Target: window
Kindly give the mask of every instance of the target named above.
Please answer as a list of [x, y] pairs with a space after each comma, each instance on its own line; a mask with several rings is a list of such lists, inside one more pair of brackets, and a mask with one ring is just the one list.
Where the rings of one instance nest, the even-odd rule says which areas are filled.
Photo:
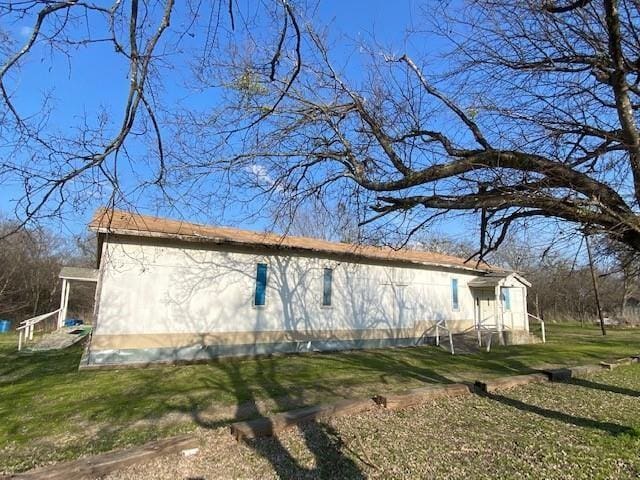
[[266, 299], [267, 273], [267, 265], [262, 263], [257, 263], [256, 284], [254, 300], [254, 306], [264, 306]]
[[454, 278], [452, 279], [451, 280], [451, 290], [452, 306], [453, 310], [458, 310], [459, 308], [458, 287], [458, 279]]
[[323, 287], [322, 306], [331, 306], [332, 298], [332, 278], [333, 270], [329, 268], [325, 268], [323, 278]]
[[501, 293], [503, 305], [503, 308], [508, 311], [511, 310], [510, 293], [510, 289], [506, 287], [502, 287], [501, 289]]

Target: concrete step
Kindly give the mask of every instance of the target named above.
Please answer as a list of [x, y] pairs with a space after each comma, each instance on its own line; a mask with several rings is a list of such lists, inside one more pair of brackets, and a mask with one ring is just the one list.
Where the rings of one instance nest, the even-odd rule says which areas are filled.
[[[478, 344], [477, 335], [475, 331], [471, 332], [453, 334], [453, 345], [455, 354], [473, 354], [478, 353], [481, 349]], [[440, 347], [449, 352], [451, 351], [451, 349], [448, 336], [443, 336], [440, 340]]]

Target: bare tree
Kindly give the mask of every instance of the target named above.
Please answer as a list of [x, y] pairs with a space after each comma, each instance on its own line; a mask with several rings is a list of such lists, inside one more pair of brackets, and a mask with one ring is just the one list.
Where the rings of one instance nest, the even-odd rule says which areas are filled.
[[627, 313], [627, 304], [630, 298], [637, 296], [640, 285], [640, 255], [638, 251], [605, 238], [595, 244], [595, 253], [597, 257], [606, 261], [607, 271], [601, 275], [608, 277], [615, 277], [620, 279], [619, 284], [620, 302], [619, 307], [615, 310], [619, 311], [621, 316], [625, 317]]
[[[479, 216], [480, 259], [503, 242], [512, 224], [540, 217], [557, 218], [640, 250], [640, 135], [637, 124], [640, 71], [640, 7], [635, 0], [594, 0], [567, 2], [469, 0], [461, 9], [430, 3], [409, 51], [391, 52], [371, 41], [358, 45], [362, 58], [357, 68], [333, 60], [331, 32], [313, 27], [311, 15], [304, 17], [286, 1], [259, 3], [270, 29], [261, 36], [245, 18], [242, 41], [230, 35], [214, 49], [206, 34], [195, 51], [194, 89], [223, 88], [217, 107], [161, 110], [161, 83], [164, 63], [192, 30], [190, 22], [172, 30], [169, 21], [177, 8], [171, 0], [156, 3], [131, 0], [105, 8], [82, 2], [33, 2], [4, 5], [6, 15], [34, 17], [33, 35], [0, 69], [1, 92], [6, 107], [1, 137], [20, 151], [0, 166], [0, 177], [21, 178], [26, 188], [22, 204], [27, 216], [78, 197], [83, 190], [94, 190], [97, 178], [110, 184], [113, 198], [125, 198], [118, 178], [123, 167], [133, 173], [134, 192], [143, 187], [158, 188], [170, 201], [197, 204], [201, 209], [220, 208], [219, 199], [245, 195], [285, 207], [322, 195], [326, 204], [339, 204], [347, 198], [375, 213], [358, 221], [373, 223], [410, 236], [451, 212], [468, 212]], [[39, 39], [66, 51], [78, 43], [108, 42], [129, 66], [130, 85], [119, 129], [107, 116], [79, 126], [76, 136], [60, 136], [45, 127], [48, 108], [28, 119], [21, 116], [7, 87], [10, 75]], [[214, 11], [197, 2], [188, 4], [180, 19], [224, 18], [228, 32], [236, 31], [233, 3], [217, 2]], [[87, 17], [103, 19], [105, 38], [70, 36], [69, 22], [84, 22]], [[452, 46], [445, 59], [431, 57], [430, 42], [437, 36]], [[219, 20], [204, 22], [203, 32], [215, 33]], [[166, 192], [170, 184], [178, 187], [171, 196]], [[135, 154], [142, 144], [145, 154]]]
[[[264, 192], [281, 203], [317, 194], [340, 196], [350, 182], [375, 213], [365, 221], [411, 216], [410, 235], [446, 212], [476, 212], [480, 218], [480, 259], [501, 244], [513, 223], [537, 217], [558, 218], [640, 250], [640, 135], [637, 125], [640, 73], [640, 4], [631, 0], [598, 0], [561, 4], [528, 0], [510, 1], [471, 0], [461, 12], [427, 12], [434, 20], [427, 39], [438, 33], [454, 46], [444, 61], [455, 67], [442, 73], [442, 61], [427, 63], [428, 52], [390, 54], [377, 45], [363, 45], [365, 71], [335, 66], [325, 34], [306, 31], [315, 56], [307, 55], [306, 69], [270, 117], [250, 134], [240, 127], [253, 125], [275, 92], [252, 90], [247, 101], [228, 106], [218, 118], [229, 121], [242, 133], [240, 152], [222, 148], [219, 157], [228, 159], [225, 168], [235, 171], [258, 168], [269, 173], [271, 181]], [[252, 80], [257, 86], [266, 83], [256, 71]], [[245, 67], [232, 61], [231, 70]], [[200, 127], [211, 128], [205, 121]]]
[[[90, 267], [95, 265], [95, 240], [81, 239], [74, 243], [43, 228], [22, 228], [14, 235], [4, 235], [8, 232], [16, 230], [17, 225], [0, 217], [0, 318], [20, 320], [55, 310], [59, 304], [61, 283], [58, 278], [62, 266], [75, 266]], [[70, 311], [83, 314], [90, 313], [93, 307], [95, 285], [78, 284], [73, 286]]]
[[[209, 58], [222, 42], [236, 34], [269, 44], [270, 56], [264, 59], [259, 69], [273, 81], [280, 80], [284, 83], [283, 93], [294, 82], [301, 64], [300, 49], [300, 29], [294, 8], [287, 0], [265, 0], [240, 7], [235, 1], [115, 0], [110, 3], [75, 0], [34, 0], [25, 2], [0, 1], [0, 40], [0, 84], [0, 185], [24, 185], [15, 207], [20, 227], [30, 220], [77, 210], [95, 197], [113, 203], [139, 198], [143, 189], [155, 189], [162, 194], [170, 181], [167, 163], [171, 148], [166, 136], [175, 105], [166, 103], [167, 90], [172, 93], [176, 86], [175, 79], [166, 83], [163, 79], [170, 70], [185, 69], [194, 78], [207, 74], [199, 59]], [[21, 68], [51, 55], [53, 62], [72, 64], [81, 51], [99, 55], [104, 65], [128, 71], [122, 82], [121, 97], [109, 99], [110, 105], [87, 112], [77, 112], [66, 128], [60, 128], [61, 109], [47, 88], [47, 75], [42, 76], [43, 92], [21, 90]], [[25, 42], [14, 41], [7, 31], [18, 28]], [[283, 66], [282, 57], [290, 52], [296, 59], [293, 65]], [[25, 99], [39, 96], [43, 99], [35, 110]], [[259, 117], [269, 116], [269, 110], [265, 108]], [[269, 108], [274, 109], [279, 102], [277, 97]], [[99, 75], [93, 75], [95, 83], [101, 82]], [[261, 33], [261, 25], [269, 26]]]
[[290, 205], [292, 210], [285, 210], [277, 207], [274, 212], [274, 225], [277, 230], [287, 234], [321, 239], [331, 241], [350, 243], [371, 243], [371, 239], [365, 239], [363, 230], [357, 223], [358, 213], [354, 212], [350, 205], [343, 203], [336, 205], [325, 205], [322, 198], [314, 198], [305, 203]]

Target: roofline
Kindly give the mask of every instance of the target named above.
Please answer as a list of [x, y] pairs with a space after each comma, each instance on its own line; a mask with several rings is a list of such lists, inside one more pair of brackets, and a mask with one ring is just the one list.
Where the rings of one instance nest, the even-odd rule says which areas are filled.
[[116, 228], [90, 227], [96, 233], [106, 235], [105, 240], [111, 235], [116, 235], [160, 239], [170, 239], [182, 241], [189, 243], [196, 243], [245, 247], [256, 245], [268, 250], [295, 251], [317, 253], [322, 253], [328, 256], [337, 257], [341, 256], [358, 259], [358, 258], [372, 260], [387, 263], [398, 263], [445, 268], [485, 274], [502, 270], [496, 268], [486, 269], [476, 268], [468, 266], [436, 262], [421, 261], [398, 258], [385, 258], [381, 256], [369, 255], [362, 252], [335, 252], [327, 250], [309, 247], [265, 244], [258, 244], [240, 241], [235, 241], [224, 238], [201, 235], [186, 235], [171, 233], [146, 231]]
[[[99, 271], [98, 269], [83, 267], [75, 267], [63, 266], [58, 274], [58, 278], [66, 280], [82, 281], [91, 282], [98, 282], [98, 277]], [[88, 275], [83, 276], [79, 274], [84, 273]]]
[[95, 279], [80, 277], [69, 276], [59, 275], [59, 278], [62, 279], [67, 280], [80, 281], [96, 283], [98, 280], [97, 278]]
[[[343, 243], [308, 237], [286, 235], [270, 232], [261, 232], [214, 225], [207, 225], [107, 208], [98, 208], [89, 225], [89, 229], [98, 233], [99, 244], [111, 235], [174, 240], [183, 242], [234, 246], [239, 247], [259, 247], [269, 251], [309, 252], [326, 256], [359, 259], [367, 259], [375, 262], [428, 266], [483, 274], [496, 273], [506, 274], [510, 272], [483, 262], [474, 262], [450, 255], [418, 250], [395, 250], [391, 248], [371, 245]], [[172, 222], [179, 225], [177, 229], [139, 228], [137, 224], [119, 223], [112, 221], [116, 216], [134, 219], [139, 218], [144, 225], [148, 221]], [[97, 251], [98, 261], [101, 252]]]
[[532, 284], [527, 279], [517, 272], [512, 272], [511, 271], [510, 276], [513, 276], [519, 281], [526, 286], [526, 287], [531, 288]]

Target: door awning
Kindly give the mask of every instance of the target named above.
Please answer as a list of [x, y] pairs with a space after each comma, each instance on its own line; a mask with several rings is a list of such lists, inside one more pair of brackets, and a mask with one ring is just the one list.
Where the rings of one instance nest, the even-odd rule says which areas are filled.
[[507, 278], [512, 277], [524, 285], [530, 288], [531, 284], [524, 277], [514, 272], [491, 272], [486, 275], [479, 277], [468, 282], [468, 287], [479, 288], [494, 288], [502, 284]]

